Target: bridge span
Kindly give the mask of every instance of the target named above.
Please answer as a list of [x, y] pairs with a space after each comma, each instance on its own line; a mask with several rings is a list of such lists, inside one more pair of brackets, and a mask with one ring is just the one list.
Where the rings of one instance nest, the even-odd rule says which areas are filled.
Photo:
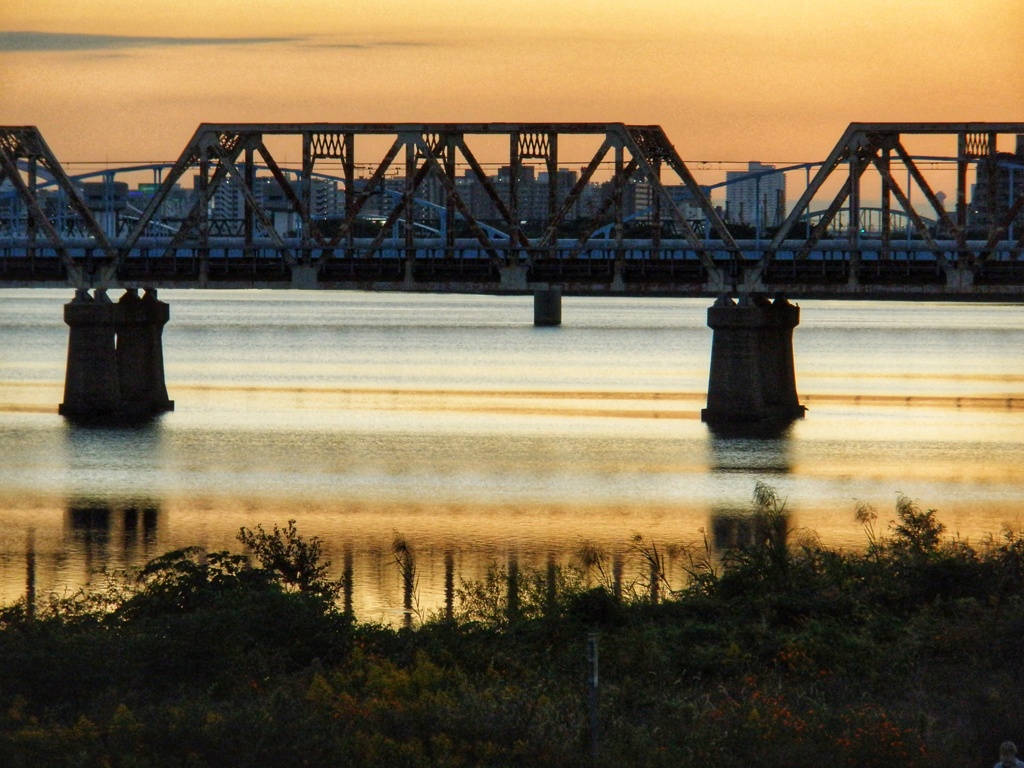
[[[806, 184], [789, 206], [756, 196], [754, 225], [740, 225], [713, 201], [659, 126], [619, 124], [354, 124], [310, 124], [201, 124], [175, 162], [157, 168], [140, 207], [128, 206], [114, 177], [125, 169], [108, 169], [92, 187], [68, 175], [35, 127], [0, 127], [0, 286], [68, 286], [77, 292], [64, 317], [71, 327], [67, 387], [62, 412], [71, 417], [151, 415], [173, 407], [164, 388], [160, 334], [169, 313], [155, 295], [157, 287], [342, 289], [534, 294], [537, 325], [559, 325], [562, 294], [704, 295], [718, 299], [708, 313], [714, 336], [707, 420], [756, 421], [801, 416], [792, 371], [792, 334], [800, 311], [781, 296], [1021, 300], [1024, 296], [1024, 123], [851, 123], [824, 161], [795, 166], [806, 170]], [[955, 176], [952, 207], [929, 177], [928, 163], [944, 163]], [[907, 148], [920, 140], [953, 142], [954, 150], [941, 157]], [[999, 137], [1015, 136], [1018, 152], [999, 152]], [[498, 174], [487, 174], [483, 157], [500, 157]], [[577, 171], [563, 167], [582, 152], [587, 160]], [[113, 288], [127, 291], [115, 305], [106, 296]], [[289, 150], [299, 167], [282, 162]], [[758, 184], [771, 170], [751, 175]]]
[[[999, 135], [1024, 136], [1024, 123], [851, 124], [824, 161], [806, 164], [806, 185], [786, 212], [757, 197], [754, 227], [737, 225], [737, 215], [715, 206], [660, 127], [617, 124], [201, 124], [175, 162], [158, 168], [139, 209], [129, 211], [113, 180], [120, 169], [107, 170], [91, 191], [68, 176], [35, 127], [0, 127], [0, 285], [69, 285], [75, 288], [160, 286], [201, 287], [273, 287], [484, 292], [537, 290], [556, 285], [566, 292], [718, 296], [722, 292], [838, 296], [1021, 297], [1024, 278], [1019, 259], [1024, 246], [1024, 154], [998, 151]], [[929, 179], [926, 165], [942, 159], [956, 175], [952, 208]], [[948, 138], [956, 147], [949, 156], [912, 155], [906, 145], [921, 138]], [[497, 175], [485, 172], [482, 154], [500, 157]], [[587, 161], [578, 171], [566, 168], [565, 156]], [[300, 168], [284, 165], [290, 143]], [[878, 205], [866, 205], [869, 188]]]

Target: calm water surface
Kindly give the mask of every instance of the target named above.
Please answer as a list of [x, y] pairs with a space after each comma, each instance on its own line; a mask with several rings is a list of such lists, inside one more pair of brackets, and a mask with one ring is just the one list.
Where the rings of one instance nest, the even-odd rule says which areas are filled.
[[[542, 566], [550, 555], [569, 563], [585, 542], [629, 559], [629, 539], [637, 532], [664, 548], [734, 535], [758, 480], [770, 482], [786, 500], [792, 528], [813, 530], [829, 546], [860, 547], [865, 536], [853, 517], [857, 499], [874, 504], [886, 523], [899, 491], [937, 511], [949, 530], [975, 542], [1024, 522], [1024, 305], [804, 301], [795, 339], [798, 390], [809, 414], [780, 439], [716, 439], [699, 420], [709, 369], [711, 331], [704, 325], [709, 300], [565, 298], [561, 329], [532, 327], [532, 298], [271, 291], [163, 291], [172, 316], [164, 334], [167, 386], [177, 410], [144, 429], [85, 429], [68, 426], [55, 412], [62, 395], [67, 336], [61, 313], [71, 291], [0, 290], [0, 599], [11, 600], [24, 593], [28, 536], [34, 537], [39, 590], [60, 590], [98, 583], [102, 569], [117, 569], [182, 545], [237, 549], [237, 528], [297, 520], [300, 531], [321, 537], [338, 571], [347, 551], [354, 567], [356, 612], [361, 618], [392, 620], [401, 613], [402, 593], [390, 546], [396, 534], [406, 537], [417, 557], [419, 607], [433, 610], [443, 595], [445, 553], [452, 553], [459, 575], [476, 578], [494, 561]], [[682, 584], [682, 559], [671, 562], [673, 579]]]

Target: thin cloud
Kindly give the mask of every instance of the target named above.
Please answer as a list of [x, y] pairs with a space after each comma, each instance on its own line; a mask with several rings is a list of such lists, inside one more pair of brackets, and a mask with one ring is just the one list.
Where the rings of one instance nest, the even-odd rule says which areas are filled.
[[307, 43], [306, 47], [315, 48], [333, 49], [364, 50], [379, 48], [418, 48], [435, 47], [436, 44], [427, 42], [405, 41], [378, 41], [376, 42], [355, 43], [335, 42], [313, 42]]
[[304, 47], [314, 48], [331, 49], [360, 50], [369, 48], [370, 46], [365, 44], [349, 43], [309, 43]]
[[265, 37], [243, 38], [219, 37], [212, 38], [194, 37], [159, 37], [104, 35], [26, 31], [0, 31], [0, 52], [21, 52], [104, 51], [131, 48], [183, 46], [246, 45], [298, 42], [302, 38], [286, 37]]

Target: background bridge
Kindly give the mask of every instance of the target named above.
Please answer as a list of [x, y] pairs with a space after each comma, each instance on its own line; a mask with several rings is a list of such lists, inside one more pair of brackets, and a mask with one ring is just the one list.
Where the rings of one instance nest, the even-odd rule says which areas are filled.
[[[755, 190], [746, 213], [711, 204], [712, 187], [701, 185], [659, 126], [576, 124], [201, 124], [175, 163], [99, 171], [70, 178], [35, 127], [0, 127], [0, 286], [68, 285], [79, 289], [125, 287], [280, 287], [483, 292], [632, 293], [674, 295], [785, 293], [792, 296], [903, 296], [1020, 298], [1024, 293], [1024, 123], [851, 124], [824, 161], [779, 168], [762, 166], [741, 180]], [[933, 178], [940, 165], [955, 188], [949, 206]], [[794, 203], [764, 193], [785, 173]], [[998, 151], [1009, 134], [1017, 151]], [[147, 179], [130, 192], [128, 181], [141, 175]], [[944, 141], [953, 146], [943, 155], [932, 149]], [[792, 178], [803, 172], [803, 188], [793, 189]]]

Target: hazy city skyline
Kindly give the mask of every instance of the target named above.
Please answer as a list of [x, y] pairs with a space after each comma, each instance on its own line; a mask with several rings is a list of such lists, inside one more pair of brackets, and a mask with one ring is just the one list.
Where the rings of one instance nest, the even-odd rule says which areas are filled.
[[1024, 111], [1024, 9], [1017, 0], [903, 0], [735, 2], [718, 8], [688, 0], [642, 0], [629, 6], [598, 0], [582, 5], [565, 0], [490, 2], [276, 0], [208, 5], [192, 0], [142, 5], [118, 1], [8, 0], [0, 12], [0, 90], [4, 95], [4, 124], [36, 124], [61, 160], [148, 160], [176, 158], [199, 122], [308, 122], [614, 121], [661, 124], [684, 157], [724, 160], [811, 160], [825, 156], [851, 121], [994, 121], [1019, 119]]

